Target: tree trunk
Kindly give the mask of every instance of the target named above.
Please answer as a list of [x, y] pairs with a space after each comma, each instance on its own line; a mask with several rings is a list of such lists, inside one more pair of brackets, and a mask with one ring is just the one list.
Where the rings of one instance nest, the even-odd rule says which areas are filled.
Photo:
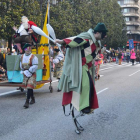
[[9, 37], [8, 40], [8, 49], [9, 47], [11, 51], [12, 49], [12, 37]]

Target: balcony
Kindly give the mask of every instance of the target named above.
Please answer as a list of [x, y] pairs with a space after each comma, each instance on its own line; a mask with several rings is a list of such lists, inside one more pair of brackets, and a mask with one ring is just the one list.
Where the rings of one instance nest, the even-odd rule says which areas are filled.
[[137, 34], [140, 35], [140, 30], [127, 30], [127, 35], [131, 34], [129, 35], [133, 34]]
[[123, 13], [123, 16], [128, 17], [139, 17], [139, 14], [138, 13], [134, 13], [128, 12], [130, 13]]
[[133, 1], [138, 2], [140, 0], [135, 0]]
[[131, 25], [138, 26], [140, 25], [140, 23], [139, 22], [135, 21], [126, 21], [126, 25], [128, 26], [130, 25], [133, 26]]
[[139, 5], [137, 4], [124, 4], [119, 6], [121, 6], [121, 8], [132, 8], [139, 9]]

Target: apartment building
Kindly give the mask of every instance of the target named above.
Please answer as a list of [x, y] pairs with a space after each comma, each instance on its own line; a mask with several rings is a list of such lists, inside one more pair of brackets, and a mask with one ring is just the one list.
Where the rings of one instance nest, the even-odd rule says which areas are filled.
[[[139, 8], [140, 4], [140, 1], [138, 0], [118, 0], [118, 4], [121, 6], [122, 10], [122, 14], [124, 15], [127, 27], [126, 29], [127, 31], [128, 40], [131, 39], [135, 40], [134, 41], [134, 46], [140, 45], [140, 6]], [[127, 46], [129, 45], [127, 41]]]

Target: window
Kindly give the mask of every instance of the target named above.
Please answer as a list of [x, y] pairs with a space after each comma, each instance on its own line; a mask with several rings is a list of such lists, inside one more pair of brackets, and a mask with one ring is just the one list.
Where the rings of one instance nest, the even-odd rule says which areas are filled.
[[124, 4], [133, 4], [136, 3], [132, 0], [124, 0]]
[[125, 17], [125, 21], [130, 21], [129, 17]]
[[136, 29], [135, 26], [127, 26], [127, 30], [135, 30]]
[[118, 4], [121, 5], [120, 1], [118, 1]]

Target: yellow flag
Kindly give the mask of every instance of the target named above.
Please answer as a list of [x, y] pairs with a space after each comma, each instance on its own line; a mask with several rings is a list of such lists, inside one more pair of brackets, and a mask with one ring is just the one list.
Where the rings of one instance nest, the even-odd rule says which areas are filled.
[[[42, 80], [48, 80], [50, 77], [50, 68], [49, 53], [49, 47], [47, 46], [42, 46], [38, 47], [38, 54], [44, 54], [45, 55], [44, 58], [41, 59], [44, 59], [44, 69], [46, 69], [46, 74], [44, 75], [43, 76]], [[46, 34], [46, 35], [50, 36], [49, 35], [46, 25], [49, 17], [48, 16], [49, 12], [48, 14], [49, 10], [49, 3], [47, 6], [47, 10], [45, 18], [44, 27], [43, 25], [43, 30]], [[49, 42], [48, 38], [47, 38], [43, 36], [41, 36], [40, 44], [48, 44]], [[38, 85], [37, 84], [36, 89], [40, 88], [45, 84], [40, 84], [42, 85]]]

